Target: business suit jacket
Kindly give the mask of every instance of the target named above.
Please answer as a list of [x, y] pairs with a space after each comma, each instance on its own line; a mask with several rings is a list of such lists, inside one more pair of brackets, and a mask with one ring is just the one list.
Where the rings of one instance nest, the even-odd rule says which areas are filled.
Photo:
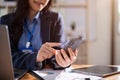
[[[64, 43], [64, 39], [61, 39], [63, 36], [63, 32], [62, 27], [63, 27], [62, 23], [61, 18], [58, 13], [50, 11], [47, 11], [47, 12], [43, 14], [42, 12], [41, 14], [41, 18], [40, 16], [41, 22], [40, 28], [41, 30], [42, 40], [42, 44], [44, 44], [46, 42], [61, 42], [61, 40], [63, 40]], [[8, 25], [10, 38], [11, 45], [12, 55], [13, 64], [14, 68], [27, 69], [37, 69], [36, 66], [36, 60], [37, 52], [36, 52], [33, 54], [26, 54], [22, 52], [19, 52], [18, 47], [19, 46], [14, 44], [17, 42], [13, 41], [13, 40], [11, 36], [13, 35], [11, 35], [11, 31], [13, 28], [12, 29], [11, 25], [14, 15], [14, 13], [9, 14], [5, 15], [0, 18], [0, 24]], [[48, 59], [42, 62], [43, 63], [42, 67], [43, 69], [45, 65], [48, 64], [53, 68], [56, 69], [62, 69], [56, 62], [54, 55], [51, 59]], [[22, 32], [16, 32], [16, 34], [20, 34]]]

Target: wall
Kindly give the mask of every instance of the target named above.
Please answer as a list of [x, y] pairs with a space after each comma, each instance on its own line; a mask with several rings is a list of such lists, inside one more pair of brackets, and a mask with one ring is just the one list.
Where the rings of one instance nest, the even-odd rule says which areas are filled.
[[120, 26], [119, 24], [118, 26], [118, 22], [119, 20], [120, 22], [119, 18], [120, 19], [118, 16], [119, 15], [117, 9], [118, 11], [118, 5], [117, 7], [118, 3], [118, 2], [119, 1], [115, 0], [115, 8], [114, 6], [115, 12], [115, 17], [114, 15], [115, 19], [115, 26], [114, 24], [115, 28], [115, 46], [114, 44], [115, 48], [115, 63], [116, 65], [120, 65], [120, 56], [119, 58], [120, 54], [120, 31], [118, 34], [118, 27], [119, 25]]
[[0, 3], [4, 1], [2, 0], [0, 0]]
[[120, 33], [119, 36], [117, 33], [116, 35], [116, 39], [115, 42], [116, 40], [115, 47], [115, 63], [116, 65], [120, 65]]
[[110, 42], [111, 37], [110, 33], [111, 35], [111, 0], [97, 0], [96, 3], [97, 1], [96, 6], [96, 39], [93, 41], [89, 41], [88, 44], [88, 64], [94, 64], [103, 65], [110, 64], [110, 53], [111, 55], [110, 51], [111, 47], [110, 48], [111, 44], [111, 40]]

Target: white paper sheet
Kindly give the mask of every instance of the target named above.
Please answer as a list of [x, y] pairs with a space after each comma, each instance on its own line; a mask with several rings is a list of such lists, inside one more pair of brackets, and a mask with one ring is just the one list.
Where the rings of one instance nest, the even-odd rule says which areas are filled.
[[78, 73], [67, 72], [63, 72], [59, 74], [55, 79], [56, 80], [87, 80], [84, 78], [89, 78], [91, 80], [102, 80], [102, 78], [100, 77], [87, 75], [82, 74]]
[[64, 70], [51, 70], [47, 69], [49, 70], [34, 71], [34, 72], [46, 80], [85, 80], [85, 78], [90, 78], [90, 80], [102, 80], [102, 78], [101, 77], [86, 75], [82, 74], [68, 71]]

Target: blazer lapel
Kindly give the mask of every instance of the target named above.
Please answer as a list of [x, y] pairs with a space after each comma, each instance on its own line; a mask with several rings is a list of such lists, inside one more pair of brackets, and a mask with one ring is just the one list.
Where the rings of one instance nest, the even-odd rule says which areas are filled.
[[42, 39], [42, 43], [49, 42], [50, 40], [50, 31], [51, 23], [50, 18], [50, 14], [41, 14], [41, 33]]

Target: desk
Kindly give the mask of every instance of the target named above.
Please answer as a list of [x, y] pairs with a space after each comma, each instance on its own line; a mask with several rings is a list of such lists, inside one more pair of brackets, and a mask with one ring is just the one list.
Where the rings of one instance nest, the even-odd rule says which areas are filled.
[[[116, 75], [109, 76], [103, 79], [106, 80], [120, 80], [120, 74], [114, 74]], [[31, 75], [28, 73], [21, 79], [24, 80], [35, 80], [35, 78]], [[74, 68], [79, 68], [88, 67], [92, 65], [71, 65], [71, 68], [76, 69]]]

